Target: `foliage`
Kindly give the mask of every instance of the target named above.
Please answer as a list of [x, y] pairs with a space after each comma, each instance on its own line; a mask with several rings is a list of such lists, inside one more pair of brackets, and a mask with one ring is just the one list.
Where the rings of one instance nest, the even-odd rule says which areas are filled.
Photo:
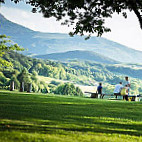
[[22, 48], [21, 48], [16, 44], [12, 44], [12, 41], [8, 39], [10, 38], [5, 35], [0, 35], [0, 64], [1, 68], [3, 66], [11, 66], [13, 65], [9, 62], [3, 59], [2, 56], [6, 53], [4, 52], [8, 52], [12, 50], [21, 51], [24, 49]]
[[106, 83], [103, 87], [103, 93], [104, 93], [108, 95], [109, 94], [113, 94], [114, 89], [114, 85], [111, 85]]
[[15, 52], [8, 52], [10, 53], [6, 53], [3, 57], [3, 59], [7, 60], [13, 63], [14, 69], [4, 69], [4, 71], [7, 77], [12, 75], [13, 73], [13, 72], [17, 71], [22, 72], [23, 68], [26, 68], [30, 74], [31, 73], [35, 75], [31, 76], [32, 80], [34, 80], [34, 76], [38, 75], [55, 78], [56, 79], [67, 80], [71, 80], [80, 84], [82, 83], [87, 84], [89, 84], [89, 80], [85, 73], [84, 74], [80, 73], [79, 69], [77, 72], [76, 70], [66, 66], [60, 63], [47, 60], [46, 61], [38, 59], [34, 59]]
[[[106, 17], [107, 18], [111, 18], [113, 13], [117, 13], [119, 14], [121, 13], [126, 19], [128, 10], [134, 12], [139, 20], [140, 26], [142, 29], [142, 18], [141, 14], [142, 6], [142, 1], [140, 0], [126, 0], [128, 1], [120, 0], [76, 0], [78, 1], [70, 0], [57, 0], [51, 1], [53, 0], [47, 1], [43, 1], [27, 0], [26, 2], [32, 6], [33, 6], [32, 12], [41, 12], [45, 18], [54, 17], [58, 20], [62, 20], [65, 19], [63, 23], [61, 24], [72, 25], [74, 26], [74, 31], [69, 34], [72, 35], [77, 34], [84, 35], [84, 33], [91, 33], [89, 34], [96, 32], [98, 36], [102, 35], [104, 32], [108, 32], [111, 30], [110, 29], [104, 26]], [[10, 0], [15, 2], [16, 3], [23, 0]]]
[[83, 96], [83, 94], [80, 88], [79, 87], [75, 87], [74, 85], [69, 83], [65, 83], [65, 84], [60, 85], [56, 88], [55, 93], [58, 94], [64, 95], [77, 96]]
[[25, 85], [24, 89], [27, 90], [29, 82], [30, 83], [32, 83], [31, 77], [27, 69], [25, 67], [22, 71], [17, 77], [19, 81], [20, 82], [24, 82], [24, 87]]
[[10, 81], [14, 81], [14, 85], [15, 89], [19, 89], [20, 87], [20, 82], [18, 80], [16, 75], [14, 75], [12, 76]]
[[5, 77], [3, 73], [1, 71], [0, 74], [0, 88], [4, 88], [2, 87], [9, 85], [9, 79]]
[[142, 79], [142, 76], [141, 71], [142, 73], [141, 64], [139, 68], [139, 65], [134, 65], [136, 64], [130, 65], [125, 65], [121, 64], [123, 65], [110, 65], [106, 67], [109, 71], [115, 72], [121, 74], [126, 74], [130, 76], [134, 76], [132, 77]]
[[61, 83], [54, 80], [53, 80], [49, 83], [55, 85], [59, 85]]
[[[1, 68], [0, 70], [3, 74], [5, 81], [1, 80], [1, 86], [5, 86], [9, 85], [9, 79], [14, 76], [17, 77], [18, 81], [21, 82], [22, 80], [26, 80], [23, 82], [31, 82], [33, 86], [33, 91], [36, 92], [40, 92], [44, 89], [44, 92], [54, 92], [55, 88], [59, 83], [58, 79], [71, 81], [74, 83], [84, 85], [94, 85], [99, 82], [102, 82], [106, 89], [105, 89], [104, 93], [107, 93], [112, 94], [114, 89], [110, 86], [117, 84], [121, 81], [122, 82], [124, 81], [124, 77], [127, 75], [129, 76], [133, 87], [131, 89], [131, 93], [134, 94], [138, 94], [139, 91], [142, 95], [141, 87], [142, 89], [142, 75], [140, 74], [141, 70], [141, 65], [131, 65], [117, 64], [113, 65], [107, 64], [103, 64], [92, 62], [86, 61], [84, 62], [72, 61], [64, 63], [60, 63], [52, 61], [46, 60], [34, 59], [20, 54], [15, 52], [7, 52], [3, 57], [3, 59], [12, 63], [13, 64], [13, 68]], [[55, 80], [56, 81], [52, 81], [50, 85], [46, 83], [40, 82], [38, 78], [36, 78], [40, 75], [47, 77], [54, 78]], [[19, 86], [17, 82], [15, 86]], [[23, 68], [25, 71], [25, 76], [23, 70]], [[25, 77], [22, 77], [22, 73], [23, 75]], [[136, 85], [133, 85], [133, 81], [134, 83]], [[137, 77], [136, 79], [134, 78]]]

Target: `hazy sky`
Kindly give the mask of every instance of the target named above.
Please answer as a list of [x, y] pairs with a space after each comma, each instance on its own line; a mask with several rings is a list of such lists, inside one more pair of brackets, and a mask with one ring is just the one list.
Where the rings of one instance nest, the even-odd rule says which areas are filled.
[[[22, 25], [36, 31], [46, 32], [59, 33], [68, 33], [70, 32], [72, 28], [71, 27], [63, 26], [60, 25], [60, 22], [58, 22], [53, 18], [47, 19], [42, 17], [42, 14], [33, 14], [31, 11], [31, 7], [23, 3], [18, 4], [14, 4], [8, 0], [6, 2], [6, 4], [2, 5], [0, 11], [5, 17], [11, 21]], [[113, 14], [113, 18], [107, 19], [106, 22], [107, 27], [110, 27], [112, 31], [109, 33], [103, 34], [105, 35], [101, 36], [111, 40], [122, 44], [134, 49], [141, 50], [142, 52], [142, 30], [140, 29], [138, 21], [134, 13], [129, 13], [127, 19], [123, 18], [122, 15]]]

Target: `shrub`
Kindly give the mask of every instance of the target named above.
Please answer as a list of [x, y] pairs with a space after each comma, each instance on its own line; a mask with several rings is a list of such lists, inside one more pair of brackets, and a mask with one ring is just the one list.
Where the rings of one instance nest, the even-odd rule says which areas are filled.
[[80, 88], [79, 87], [75, 87], [74, 84], [66, 83], [61, 85], [60, 85], [56, 88], [55, 93], [58, 94], [64, 95], [77, 96], [83, 96], [83, 94]]

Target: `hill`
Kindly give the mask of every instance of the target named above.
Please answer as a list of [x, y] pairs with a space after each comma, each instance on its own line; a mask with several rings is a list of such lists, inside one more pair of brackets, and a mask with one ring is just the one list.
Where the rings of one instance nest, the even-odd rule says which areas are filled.
[[[142, 69], [142, 65], [126, 64], [103, 64], [95, 62], [89, 61], [83, 61], [73, 60], [69, 62], [60, 63], [58, 62], [47, 60], [37, 59], [31, 58], [15, 52], [7, 52], [3, 57], [4, 59], [13, 63], [13, 68], [4, 68], [0, 67], [0, 88], [6, 87], [6, 89], [9, 85], [9, 80], [13, 79], [17, 82], [17, 86], [18, 88], [20, 81], [24, 79], [22, 78], [28, 79], [29, 82], [33, 82], [34, 87], [37, 91], [39, 87], [42, 88], [48, 85], [48, 87], [54, 90], [54, 87], [58, 87], [56, 86], [60, 84], [60, 82], [70, 82], [74, 84], [94, 86], [98, 85], [98, 82], [103, 82], [103, 89], [106, 91], [104, 92], [109, 94], [113, 92], [114, 86], [112, 85], [114, 85], [121, 81], [123, 82], [124, 80], [124, 76], [129, 76], [131, 80], [131, 93], [134, 94], [138, 94], [138, 92], [142, 92], [142, 73], [141, 75]], [[49, 78], [53, 78], [52, 81], [49, 81]], [[43, 76], [48, 78], [39, 77], [37, 76]], [[24, 77], [19, 77], [22, 76]], [[38, 88], [36, 87], [39, 86]]]
[[27, 28], [12, 22], [6, 19], [5, 17], [0, 14], [0, 34], [5, 34], [9, 36], [11, 36], [12, 40], [27, 49], [29, 50], [27, 51], [22, 52], [27, 55], [31, 55], [33, 54], [40, 55], [54, 53], [65, 52], [69, 51], [78, 50], [92, 51], [99, 54], [109, 58], [117, 61], [122, 62], [129, 63], [127, 62], [134, 63], [142, 63], [142, 52], [127, 47], [118, 43], [99, 37], [92, 37], [88, 40], [84, 40], [85, 37], [76, 36], [72, 37], [71, 38], [68, 34], [52, 33], [44, 33], [33, 31]]
[[[92, 84], [89, 82], [95, 82], [93, 78], [88, 77], [86, 73], [84, 71], [80, 71], [69, 67], [63, 64], [56, 62], [48, 60], [44, 61], [45, 60], [31, 58], [15, 52], [8, 52], [2, 57], [7, 61], [12, 62], [13, 66], [13, 67], [4, 68], [0, 67], [0, 86], [5, 86], [3, 85], [8, 83], [6, 82], [7, 78], [8, 80], [12, 78], [14, 76], [18, 76], [19, 72], [20, 74], [25, 67], [29, 73], [32, 74], [34, 73], [35, 74], [39, 76], [49, 77], [58, 80], [54, 84], [58, 84], [59, 80], [63, 80], [67, 82], [71, 82], [84, 85], [88, 85]], [[44, 81], [42, 78], [41, 81]]]
[[62, 53], [55, 53], [43, 55], [38, 55], [33, 57], [44, 59], [49, 59], [61, 61], [65, 61], [66, 59], [66, 61], [76, 59], [79, 61], [92, 61], [100, 63], [111, 64], [117, 64], [118, 62], [106, 57], [92, 51], [87, 51], [73, 50], [75, 51], [70, 51]]

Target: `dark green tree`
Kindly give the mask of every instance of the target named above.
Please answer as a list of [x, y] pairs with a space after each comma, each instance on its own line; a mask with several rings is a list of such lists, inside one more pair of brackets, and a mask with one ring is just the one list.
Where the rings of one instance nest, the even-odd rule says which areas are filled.
[[32, 80], [36, 83], [38, 83], [38, 78], [37, 77], [38, 75], [36, 71], [33, 71], [31, 77]]
[[0, 73], [0, 87], [2, 87], [2, 88], [8, 85], [9, 85], [9, 81], [8, 80], [1, 71]]
[[79, 96], [83, 96], [83, 94], [82, 90], [78, 87], [76, 87], [76, 94], [74, 95]]
[[19, 74], [17, 78], [19, 81], [20, 82], [24, 82], [25, 88], [24, 86], [25, 90], [27, 90], [28, 84], [31, 83], [32, 83], [31, 77], [27, 69], [25, 67], [20, 74]]
[[80, 88], [79, 87], [75, 87], [74, 84], [66, 83], [61, 85], [60, 85], [56, 88], [55, 93], [58, 94], [64, 95], [77, 96], [83, 96], [83, 94]]

